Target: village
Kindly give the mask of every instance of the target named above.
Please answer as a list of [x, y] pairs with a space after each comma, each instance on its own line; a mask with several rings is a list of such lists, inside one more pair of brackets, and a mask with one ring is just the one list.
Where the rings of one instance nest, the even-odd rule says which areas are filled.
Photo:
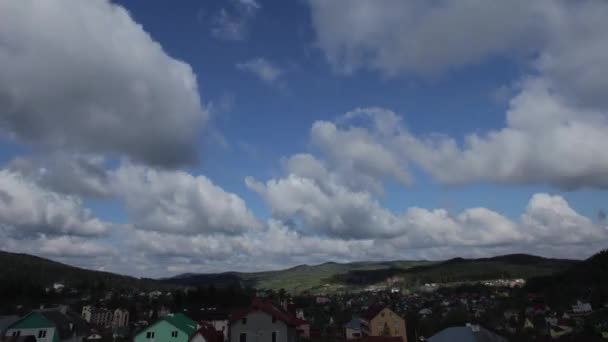
[[290, 294], [285, 291], [259, 290], [248, 288], [183, 288], [168, 290], [140, 291], [106, 290], [103, 294], [79, 291], [59, 282], [46, 289], [47, 295], [43, 303], [36, 307], [17, 305], [0, 315], [0, 333], [4, 342], [30, 341], [57, 342], [61, 341], [212, 342], [235, 342], [358, 341], [362, 342], [463, 341], [595, 341], [608, 340], [608, 304], [594, 305], [582, 298], [565, 306], [548, 303], [541, 293], [528, 293], [523, 287], [524, 280], [496, 280], [447, 286], [443, 284], [424, 284], [414, 291], [393, 287], [371, 287], [360, 293]]

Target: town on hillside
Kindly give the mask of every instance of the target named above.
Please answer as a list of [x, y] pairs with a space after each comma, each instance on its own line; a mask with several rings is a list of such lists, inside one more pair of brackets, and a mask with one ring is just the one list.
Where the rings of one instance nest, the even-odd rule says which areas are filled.
[[531, 292], [522, 280], [503, 280], [448, 286], [441, 284], [424, 284], [417, 290], [406, 290], [398, 287], [378, 289], [372, 288], [356, 293], [311, 293], [291, 294], [284, 290], [258, 290], [233, 286], [223, 288], [207, 287], [189, 287], [144, 291], [96, 288], [86, 290], [75, 288], [66, 283], [56, 283], [49, 287], [34, 301], [0, 306], [0, 335], [3, 342], [33, 341], [44, 342], [77, 341], [103, 342], [107, 341], [164, 342], [335, 342], [350, 341], [354, 342], [475, 341], [492, 342], [517, 341], [608, 341], [608, 303], [582, 297], [572, 302], [555, 302], [542, 294]]

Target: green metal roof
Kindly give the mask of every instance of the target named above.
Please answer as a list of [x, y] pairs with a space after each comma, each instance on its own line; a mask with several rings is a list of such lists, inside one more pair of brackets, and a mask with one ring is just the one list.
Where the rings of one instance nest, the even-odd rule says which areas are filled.
[[185, 333], [189, 336], [192, 336], [196, 332], [197, 328], [197, 323], [185, 315], [181, 313], [177, 313], [173, 314], [170, 314], [162, 318], [163, 319]]
[[30, 329], [45, 328], [49, 328], [54, 327], [54, 324], [43, 315], [36, 312], [32, 312], [10, 326], [9, 329]]

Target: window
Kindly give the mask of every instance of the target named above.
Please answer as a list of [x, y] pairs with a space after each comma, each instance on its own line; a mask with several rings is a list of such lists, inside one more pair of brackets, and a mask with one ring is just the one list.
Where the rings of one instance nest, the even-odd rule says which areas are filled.
[[38, 334], [38, 338], [45, 338], [46, 336], [47, 331], [45, 330], [39, 330]]
[[271, 342], [277, 342], [277, 334], [276, 332], [272, 332], [272, 338]]
[[247, 318], [245, 317], [243, 318], [242, 319], [242, 324], [245, 325], [247, 324]]
[[178, 336], [178, 331], [172, 331], [171, 333], [171, 337], [177, 338]]
[[247, 342], [247, 334], [245, 333], [241, 333], [239, 337], [239, 342]]
[[153, 339], [155, 337], [155, 333], [153, 332], [147, 332], [146, 337], [148, 339]]
[[13, 331], [12, 336], [20, 336], [20, 331], [19, 330], [17, 331]]

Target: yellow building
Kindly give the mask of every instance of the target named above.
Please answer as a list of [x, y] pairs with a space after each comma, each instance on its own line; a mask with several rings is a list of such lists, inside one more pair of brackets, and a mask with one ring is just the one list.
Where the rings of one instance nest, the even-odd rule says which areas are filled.
[[367, 336], [381, 336], [402, 337], [403, 342], [407, 342], [406, 324], [405, 320], [398, 315], [389, 308], [382, 306], [371, 306], [361, 321], [363, 334]]

